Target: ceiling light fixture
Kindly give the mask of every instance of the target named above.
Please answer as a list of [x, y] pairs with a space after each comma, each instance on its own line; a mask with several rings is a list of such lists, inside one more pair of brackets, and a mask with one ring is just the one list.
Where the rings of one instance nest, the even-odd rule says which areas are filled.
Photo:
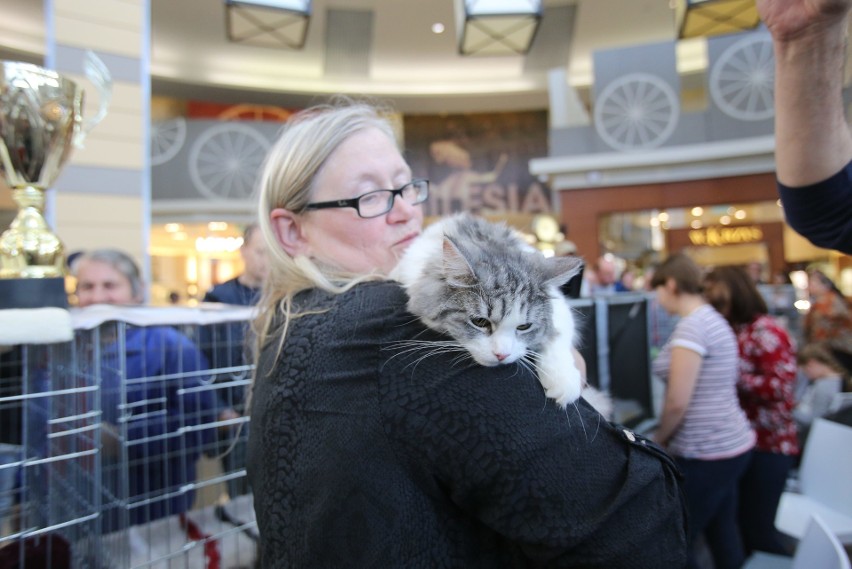
[[713, 36], [738, 32], [752, 29], [758, 26], [760, 20], [756, 7], [755, 0], [675, 0], [674, 4], [676, 29], [679, 39]]
[[436, 34], [440, 34], [444, 32], [445, 28], [444, 24], [440, 22], [437, 22], [433, 24], [431, 28], [432, 32]]
[[308, 24], [311, 16], [311, 0], [225, 0], [227, 33], [229, 40], [233, 42], [265, 47], [296, 49], [301, 49], [306, 42]]
[[529, 51], [542, 17], [541, 0], [455, 0], [457, 29], [459, 33], [459, 54], [466, 56], [474, 55], [486, 56], [523, 55]]

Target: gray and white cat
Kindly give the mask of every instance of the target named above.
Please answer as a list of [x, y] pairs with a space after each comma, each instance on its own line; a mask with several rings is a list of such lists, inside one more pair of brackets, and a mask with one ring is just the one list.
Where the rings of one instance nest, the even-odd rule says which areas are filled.
[[[547, 396], [563, 408], [577, 400], [587, 385], [583, 375], [577, 367], [573, 355], [576, 333], [573, 314], [559, 287], [580, 271], [583, 262], [575, 257], [546, 257], [529, 245], [513, 229], [467, 214], [458, 214], [430, 225], [406, 251], [390, 276], [404, 285], [409, 298], [408, 309], [431, 328], [449, 335], [468, 351], [475, 361], [484, 366], [507, 364], [523, 359], [533, 364]], [[588, 399], [606, 416], [610, 412], [608, 400], [595, 391]]]

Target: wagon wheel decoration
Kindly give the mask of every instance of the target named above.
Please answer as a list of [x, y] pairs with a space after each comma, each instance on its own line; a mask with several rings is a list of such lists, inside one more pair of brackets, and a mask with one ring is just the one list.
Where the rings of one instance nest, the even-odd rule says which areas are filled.
[[153, 166], [160, 165], [171, 160], [178, 153], [185, 143], [187, 127], [185, 119], [181, 117], [152, 123], [150, 136], [151, 150], [151, 163]]
[[241, 104], [230, 107], [218, 115], [218, 120], [243, 120], [266, 121], [272, 121], [285, 122], [293, 113], [293, 111], [274, 106], [264, 105]]
[[680, 111], [677, 96], [669, 85], [656, 76], [643, 73], [627, 74], [607, 85], [596, 101], [594, 112], [595, 128], [601, 138], [612, 148], [625, 151], [655, 148], [664, 143], [671, 135], [676, 127]]
[[715, 104], [726, 114], [734, 118], [746, 121], [755, 121], [768, 119], [774, 117], [774, 58], [771, 40], [764, 36], [746, 38], [733, 44], [725, 50], [714, 65], [710, 77], [710, 93]]
[[189, 160], [190, 176], [197, 190], [204, 196], [213, 199], [246, 199], [253, 196], [255, 181], [270, 143], [256, 130], [246, 125], [234, 124], [221, 124], [206, 130], [194, 143]]

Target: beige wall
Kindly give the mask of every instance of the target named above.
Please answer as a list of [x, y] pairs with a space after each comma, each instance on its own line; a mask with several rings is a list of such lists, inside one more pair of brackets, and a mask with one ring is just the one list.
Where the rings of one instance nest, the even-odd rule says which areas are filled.
[[142, 223], [143, 216], [142, 201], [139, 197], [90, 194], [77, 194], [69, 192], [57, 192], [55, 204], [57, 232], [65, 246], [66, 254], [75, 251], [107, 247], [121, 249], [135, 258], [139, 263], [147, 257], [141, 236], [144, 230]]
[[[111, 100], [105, 118], [91, 130], [84, 140], [84, 148], [74, 148], [66, 168], [80, 166], [91, 169], [91, 186], [84, 178], [76, 177], [78, 188], [66, 183], [54, 196], [52, 217], [55, 221], [55, 230], [65, 244], [66, 252], [99, 247], [111, 247], [123, 249], [137, 259], [143, 268], [147, 266], [147, 201], [151, 188], [145, 187], [103, 188], [97, 177], [103, 170], [116, 169], [141, 172], [145, 166], [147, 143], [145, 136], [150, 94], [142, 90], [143, 81], [141, 76], [138, 81], [114, 79]], [[147, 61], [148, 54], [142, 52], [146, 47], [148, 0], [55, 0], [53, 19], [55, 26], [53, 35], [57, 50], [93, 50], [99, 54]], [[96, 89], [85, 77], [70, 74], [85, 90], [84, 118], [95, 116], [101, 101]]]

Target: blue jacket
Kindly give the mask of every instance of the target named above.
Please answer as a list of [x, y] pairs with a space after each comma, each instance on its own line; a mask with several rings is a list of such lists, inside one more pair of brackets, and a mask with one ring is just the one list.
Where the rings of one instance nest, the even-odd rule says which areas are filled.
[[[192, 507], [195, 491], [181, 491], [181, 487], [196, 480], [196, 463], [205, 444], [213, 444], [215, 431], [211, 429], [197, 430], [199, 426], [215, 421], [217, 409], [212, 391], [194, 389], [205, 385], [209, 380], [207, 360], [201, 352], [187, 337], [170, 327], [152, 327], [138, 328], [128, 326], [125, 339], [125, 372], [122, 377], [119, 364], [122, 360], [117, 342], [103, 347], [101, 371], [101, 401], [104, 420], [114, 425], [126, 424], [130, 503], [149, 497], [155, 499], [144, 507], [130, 508], [130, 523], [135, 524], [186, 511]], [[168, 498], [161, 497], [168, 493], [173, 495]]]
[[[75, 371], [65, 374], [56, 373], [62, 366], [51, 365], [35, 378], [34, 391], [51, 394], [37, 399], [28, 407], [28, 431], [36, 454], [56, 457], [68, 452], [66, 437], [49, 437], [54, 428], [48, 421], [69, 415], [69, 405], [101, 412], [90, 424], [106, 423], [122, 437], [118, 456], [107, 451], [109, 435], [102, 431], [100, 459], [102, 482], [101, 513], [105, 532], [184, 512], [191, 508], [195, 491], [183, 487], [196, 480], [196, 464], [204, 446], [214, 444], [215, 428], [199, 428], [216, 420], [217, 409], [212, 391], [202, 388], [209, 382], [208, 365], [205, 356], [187, 337], [171, 327], [120, 327], [115, 322], [101, 325], [100, 335], [77, 334]], [[49, 476], [69, 476], [68, 472], [50, 468], [27, 479], [28, 490], [36, 496], [43, 485], [56, 485]], [[74, 388], [99, 385], [100, 390], [65, 394]], [[103, 344], [93, 345], [91, 338], [103, 338]], [[106, 339], [123, 336], [123, 342]]]

